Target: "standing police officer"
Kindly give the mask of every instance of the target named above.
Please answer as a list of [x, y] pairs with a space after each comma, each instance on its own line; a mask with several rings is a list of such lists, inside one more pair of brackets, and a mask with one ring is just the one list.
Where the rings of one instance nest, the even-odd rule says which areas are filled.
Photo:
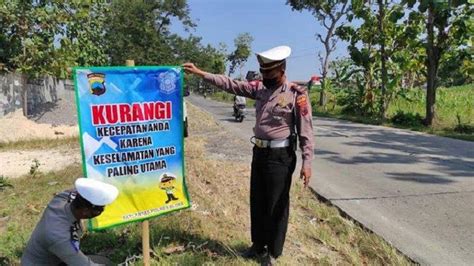
[[25, 266], [34, 265], [101, 265], [110, 263], [106, 258], [97, 256], [86, 256], [80, 249], [80, 239], [82, 235], [82, 230], [80, 222], [81, 219], [90, 219], [99, 215], [103, 212], [105, 206], [113, 202], [116, 198], [118, 194], [117, 188], [108, 184], [88, 178], [80, 178], [75, 181], [75, 186], [76, 190], [65, 191], [57, 194], [49, 203], [31, 236], [21, 258], [21, 265]]
[[313, 156], [313, 133], [311, 108], [306, 90], [294, 84], [288, 82], [285, 75], [286, 65], [286, 59], [291, 53], [291, 48], [287, 46], [280, 46], [257, 54], [263, 81], [236, 81], [226, 76], [208, 73], [198, 68], [193, 63], [185, 63], [183, 66], [186, 72], [200, 76], [206, 81], [230, 93], [256, 99], [256, 121], [253, 140], [254, 145], [251, 172], [251, 189], [250, 193], [251, 205], [251, 234], [253, 245], [244, 253], [244, 257], [255, 257], [265, 254], [265, 247], [268, 252], [265, 257], [264, 264], [270, 265], [274, 263], [276, 258], [282, 254], [288, 222], [289, 210], [289, 194], [292, 175], [295, 169], [296, 161], [296, 136], [298, 136], [303, 160], [300, 176], [304, 181], [305, 188], [308, 184], [311, 176], [311, 163]]

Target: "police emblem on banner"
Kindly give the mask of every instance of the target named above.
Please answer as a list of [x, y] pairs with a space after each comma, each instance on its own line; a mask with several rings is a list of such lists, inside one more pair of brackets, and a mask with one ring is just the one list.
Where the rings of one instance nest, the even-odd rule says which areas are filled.
[[105, 74], [99, 73], [91, 73], [87, 75], [87, 76], [89, 83], [90, 90], [91, 94], [98, 96], [99, 96], [105, 93], [106, 90], [105, 85]]
[[160, 91], [166, 94], [170, 94], [174, 92], [176, 88], [176, 81], [178, 80], [179, 76], [173, 71], [167, 71], [167, 72], [159, 74], [159, 79], [161, 80], [160, 87]]

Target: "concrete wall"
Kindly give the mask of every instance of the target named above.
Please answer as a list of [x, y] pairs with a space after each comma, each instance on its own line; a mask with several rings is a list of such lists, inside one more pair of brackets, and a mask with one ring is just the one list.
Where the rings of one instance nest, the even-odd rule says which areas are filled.
[[60, 100], [74, 105], [75, 103], [73, 82], [70, 80], [61, 80], [48, 76], [36, 79], [29, 79], [26, 81], [21, 74], [11, 73], [0, 75], [0, 117], [4, 116], [8, 114], [24, 107], [24, 98], [23, 93], [25, 87], [27, 92], [27, 112], [28, 116], [33, 116], [42, 111], [45, 104], [51, 103], [55, 103]]
[[23, 103], [23, 99], [22, 95], [23, 87], [22, 83], [21, 76], [12, 74], [7, 74], [5, 75], [0, 75], [0, 117], [1, 117], [9, 113], [22, 108]]

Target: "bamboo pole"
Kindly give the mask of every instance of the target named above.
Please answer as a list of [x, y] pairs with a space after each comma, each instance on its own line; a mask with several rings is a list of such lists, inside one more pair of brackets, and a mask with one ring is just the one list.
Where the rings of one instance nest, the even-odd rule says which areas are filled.
[[[142, 222], [142, 244], [143, 262], [145, 266], [149, 266], [150, 264], [150, 251], [149, 222], [148, 220]], [[134, 60], [126, 60], [126, 66], [135, 66]]]

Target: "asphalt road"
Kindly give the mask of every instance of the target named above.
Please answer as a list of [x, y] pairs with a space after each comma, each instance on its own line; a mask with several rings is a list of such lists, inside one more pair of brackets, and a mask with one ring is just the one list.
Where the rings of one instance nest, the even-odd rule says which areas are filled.
[[[329, 200], [349, 215], [391, 243], [401, 251], [417, 262], [430, 265], [474, 265], [474, 142], [468, 142], [391, 128], [353, 123], [329, 118], [315, 118], [314, 125], [316, 146], [311, 187], [319, 194]], [[255, 119], [254, 110], [249, 110], [248, 118], [242, 123], [233, 122], [231, 105], [207, 100], [199, 96], [190, 95], [187, 101], [212, 113], [216, 119], [229, 127], [236, 137], [247, 139], [251, 137]], [[251, 143], [246, 147], [241, 148], [251, 150]]]

